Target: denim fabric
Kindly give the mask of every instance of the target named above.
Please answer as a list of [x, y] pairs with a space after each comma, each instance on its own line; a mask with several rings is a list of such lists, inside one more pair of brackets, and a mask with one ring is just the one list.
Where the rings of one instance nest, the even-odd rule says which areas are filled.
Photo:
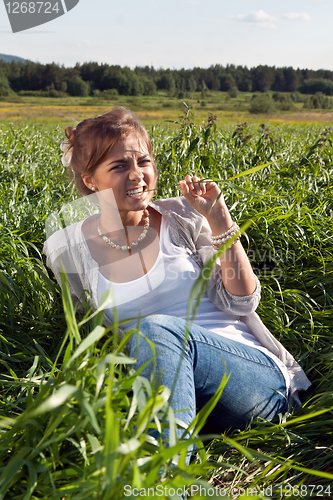
[[[231, 374], [218, 403], [208, 419], [205, 432], [221, 432], [230, 428], [242, 429], [251, 421], [260, 418], [270, 420], [280, 412], [287, 410], [286, 387], [283, 375], [272, 359], [257, 349], [223, 337], [191, 323], [187, 338], [187, 342], [184, 349], [186, 321], [175, 317], [164, 315], [153, 315], [142, 319], [140, 329], [143, 335], [155, 344], [156, 356], [155, 384], [164, 385], [172, 389], [181, 357], [182, 359], [179, 372], [171, 399], [171, 405], [177, 417], [188, 425], [193, 419], [196, 413], [214, 394], [218, 388], [224, 373]], [[136, 357], [136, 369], [153, 358], [152, 348], [144, 338], [133, 336], [131, 348], [131, 356]], [[153, 368], [152, 360], [143, 371], [143, 375], [150, 379]], [[179, 436], [183, 433], [179, 429]]]

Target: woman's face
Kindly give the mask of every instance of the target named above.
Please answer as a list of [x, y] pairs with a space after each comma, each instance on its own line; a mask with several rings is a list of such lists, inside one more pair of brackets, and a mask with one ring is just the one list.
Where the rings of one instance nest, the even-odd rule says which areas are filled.
[[[142, 210], [146, 208], [154, 193], [154, 189], [156, 186], [156, 174], [152, 158], [144, 141], [139, 138], [136, 134], [131, 134], [122, 140], [118, 141], [112, 149], [111, 153], [107, 159], [99, 165], [91, 177], [84, 174], [82, 176], [85, 183], [89, 188], [94, 187], [98, 193], [108, 189], [112, 189], [120, 214], [125, 214], [129, 212]], [[103, 193], [99, 193], [102, 211], [103, 209], [102, 202], [107, 200], [107, 196], [103, 197]]]

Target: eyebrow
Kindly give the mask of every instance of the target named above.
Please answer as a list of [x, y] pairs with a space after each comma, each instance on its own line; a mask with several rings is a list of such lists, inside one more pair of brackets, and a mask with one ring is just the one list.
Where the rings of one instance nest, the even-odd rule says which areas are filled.
[[[115, 160], [110, 162], [109, 165], [111, 165], [115, 163], [126, 163], [130, 162], [130, 159], [122, 158]], [[151, 156], [148, 154], [143, 155], [143, 156], [138, 158], [138, 162], [139, 161]]]
[[121, 163], [128, 162], [129, 160], [124, 158], [120, 158], [122, 159], [119, 159], [109, 162], [109, 165], [116, 163]]

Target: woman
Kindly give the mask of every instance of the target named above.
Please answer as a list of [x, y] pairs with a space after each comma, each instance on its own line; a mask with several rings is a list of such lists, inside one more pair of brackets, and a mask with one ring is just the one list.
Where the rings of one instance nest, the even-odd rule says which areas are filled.
[[[100, 212], [53, 234], [45, 243], [47, 262], [60, 282], [61, 261], [66, 271], [72, 296], [77, 301], [89, 296], [92, 307], [96, 308], [106, 290], [113, 303], [105, 310], [105, 325], [112, 323], [115, 310], [119, 321], [129, 320], [123, 325], [127, 330], [138, 325], [143, 336], [132, 335], [131, 354], [137, 358], [137, 368], [148, 362], [144, 372], [148, 378], [153, 371], [151, 342], [155, 343], [156, 353], [155, 380], [173, 390], [171, 404], [179, 419], [189, 425], [198, 410], [214, 395], [225, 372], [230, 375], [221, 397], [207, 423], [209, 430], [220, 432], [228, 428], [244, 428], [251, 420], [272, 418], [289, 407], [299, 407], [298, 391], [307, 389], [310, 384], [301, 368], [263, 324], [255, 311], [260, 299], [260, 285], [252, 270], [239, 238], [239, 228], [233, 221], [222, 196], [217, 200], [220, 190], [214, 182], [200, 182], [198, 177], [188, 175], [178, 183], [183, 196], [151, 202], [157, 182], [157, 172], [147, 131], [135, 116], [127, 109], [119, 107], [100, 117], [84, 120], [75, 128], [67, 127], [64, 158], [75, 178], [77, 189], [89, 198], [95, 197], [100, 207]], [[232, 237], [237, 237], [216, 264], [194, 319], [186, 331], [187, 308], [191, 289], [203, 265], [222, 243]]]

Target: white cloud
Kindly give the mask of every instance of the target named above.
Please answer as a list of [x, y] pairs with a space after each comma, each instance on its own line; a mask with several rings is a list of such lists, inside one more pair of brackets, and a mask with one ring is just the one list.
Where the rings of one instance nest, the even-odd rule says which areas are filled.
[[275, 29], [279, 21], [287, 20], [292, 21], [307, 21], [311, 20], [311, 16], [306, 13], [302, 13], [290, 12], [283, 14], [280, 18], [276, 18], [261, 10], [260, 10], [246, 14], [239, 14], [233, 18], [241, 22], [245, 22], [253, 24], [256, 26], [264, 28]]
[[276, 24], [277, 19], [264, 12], [263, 10], [257, 10], [259, 11], [248, 13], [250, 14], [239, 14], [235, 17], [238, 21], [251, 23], [263, 28], [269, 28], [274, 29], [276, 26], [275, 22]]
[[300, 13], [291, 12], [283, 14], [283, 19], [301, 21], [307, 21], [311, 20], [311, 16], [309, 14], [305, 13]]

